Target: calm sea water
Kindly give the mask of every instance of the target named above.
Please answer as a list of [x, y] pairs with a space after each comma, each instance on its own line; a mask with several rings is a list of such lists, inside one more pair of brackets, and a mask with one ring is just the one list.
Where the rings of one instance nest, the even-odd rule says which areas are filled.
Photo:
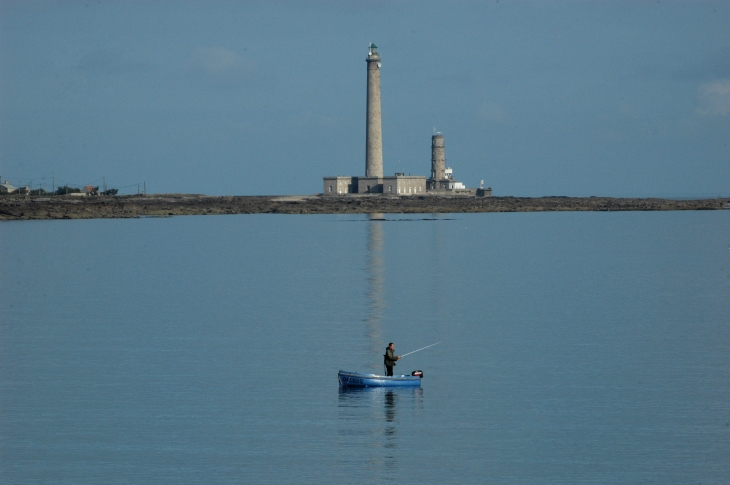
[[[0, 224], [0, 481], [5, 484], [46, 483], [98, 484], [273, 483], [511, 483], [539, 484], [730, 483], [730, 211], [707, 212], [385, 215], [385, 221], [371, 221], [365, 216], [242, 215], [123, 220], [8, 222]], [[380, 373], [385, 346], [392, 340], [399, 354], [439, 341], [444, 343], [402, 359], [395, 371], [424, 370], [422, 390], [339, 391], [338, 369]]]

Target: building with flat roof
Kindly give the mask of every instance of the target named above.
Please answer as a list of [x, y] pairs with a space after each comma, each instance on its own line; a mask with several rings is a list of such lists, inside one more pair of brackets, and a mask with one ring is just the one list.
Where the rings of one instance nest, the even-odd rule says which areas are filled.
[[323, 195], [337, 195], [357, 193], [357, 183], [358, 185], [357, 177], [345, 176], [339, 176], [324, 177], [324, 188]]
[[383, 193], [387, 195], [423, 195], [426, 191], [426, 180], [425, 176], [418, 176], [406, 175], [403, 173], [395, 173], [394, 177], [382, 177]]

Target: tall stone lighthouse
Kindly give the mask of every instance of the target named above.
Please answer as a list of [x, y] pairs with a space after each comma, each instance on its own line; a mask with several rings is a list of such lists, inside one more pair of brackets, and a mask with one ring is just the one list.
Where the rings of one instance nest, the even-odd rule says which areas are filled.
[[383, 177], [382, 136], [381, 113], [380, 76], [381, 59], [378, 53], [377, 46], [371, 43], [369, 49], [367, 60], [367, 104], [366, 127], [366, 164], [365, 177], [375, 177], [379, 178]]

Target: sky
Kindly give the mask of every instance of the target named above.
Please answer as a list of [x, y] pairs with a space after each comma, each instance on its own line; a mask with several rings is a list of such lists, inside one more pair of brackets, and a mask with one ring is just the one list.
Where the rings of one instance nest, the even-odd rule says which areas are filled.
[[14, 185], [107, 185], [130, 193], [142, 182], [150, 193], [194, 193], [214, 195], [311, 194], [321, 192], [323, 175], [365, 175], [366, 57], [370, 41], [377, 45], [382, 58], [381, 83], [384, 173], [430, 174], [430, 141], [435, 129], [445, 135], [447, 164], [466, 187], [491, 186], [495, 196], [713, 197], [730, 194], [730, 3], [726, 1], [371, 1], [60, 1], [0, 0], [0, 177]]

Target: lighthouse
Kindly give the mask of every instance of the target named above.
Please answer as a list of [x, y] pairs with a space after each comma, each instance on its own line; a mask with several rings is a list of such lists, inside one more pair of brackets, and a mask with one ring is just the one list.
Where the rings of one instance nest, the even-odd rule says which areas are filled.
[[366, 60], [367, 64], [367, 103], [366, 126], [366, 164], [365, 177], [382, 178], [383, 174], [382, 135], [381, 112], [380, 75], [381, 59], [378, 53], [377, 46], [371, 43], [369, 47], [368, 56]]
[[[444, 137], [442, 133], [437, 133], [432, 136], [432, 159], [431, 180], [435, 182], [446, 179], [445, 170], [445, 154]], [[428, 188], [439, 188], [434, 185]]]

